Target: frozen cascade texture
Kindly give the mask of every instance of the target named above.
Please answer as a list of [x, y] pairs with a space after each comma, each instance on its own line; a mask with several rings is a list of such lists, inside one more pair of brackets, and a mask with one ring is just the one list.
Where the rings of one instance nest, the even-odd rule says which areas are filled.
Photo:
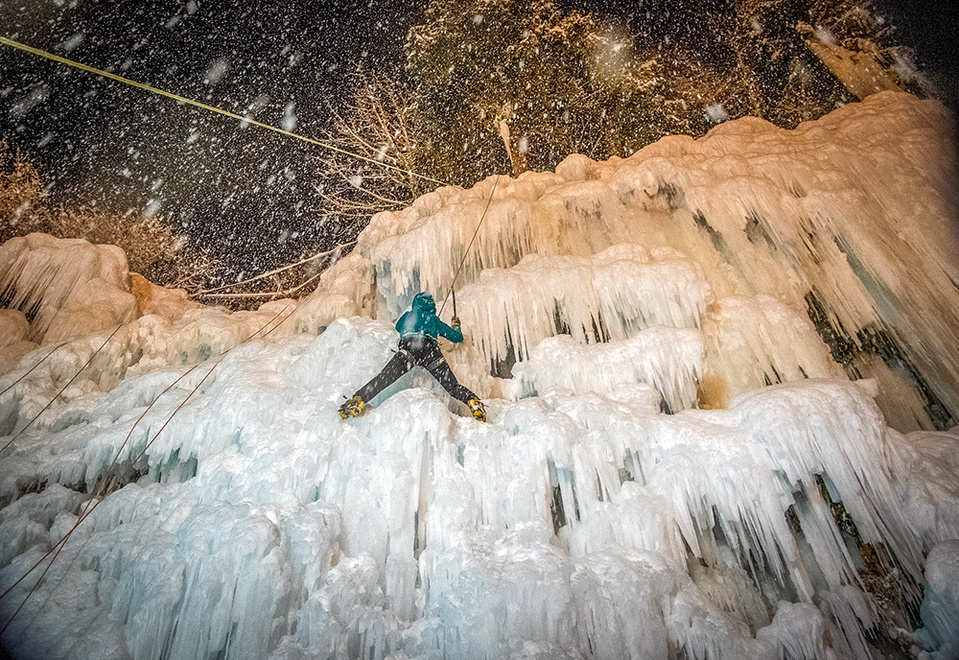
[[477, 283], [464, 288], [459, 295], [463, 302], [460, 317], [480, 340], [480, 348], [491, 362], [504, 361], [512, 349], [517, 360], [527, 359], [532, 348], [544, 339], [559, 334], [568, 334], [579, 344], [629, 338], [642, 329], [659, 325], [677, 328], [697, 328], [712, 297], [711, 292], [697, 265], [668, 249], [660, 248], [651, 253], [640, 245], [622, 244], [613, 246], [592, 257], [543, 257], [528, 255], [516, 266], [508, 270], [486, 269]]
[[[876, 658], [925, 588], [924, 627], [912, 636], [913, 652], [942, 660], [955, 650], [955, 547], [959, 534], [959, 432], [944, 428], [955, 415], [955, 288], [936, 288], [955, 275], [956, 238], [940, 105], [885, 93], [788, 133], [751, 119], [725, 124], [700, 141], [671, 137], [625, 160], [596, 163], [575, 155], [551, 172], [502, 179], [463, 272], [457, 302], [468, 340], [443, 347], [458, 377], [486, 399], [491, 422], [477, 423], [422, 373], [411, 372], [374, 401], [367, 415], [343, 423], [335, 408], [382, 367], [396, 346], [395, 318], [421, 286], [441, 300], [488, 200], [493, 179], [468, 190], [440, 189], [401, 213], [380, 215], [360, 237], [359, 249], [330, 268], [308, 300], [271, 302], [255, 312], [234, 313], [187, 304], [150, 314], [139, 308], [94, 358], [114, 324], [76, 338], [43, 360], [53, 346], [31, 349], [0, 382], [0, 447], [22, 433], [0, 457], [0, 590], [7, 590], [91, 509], [2, 639], [16, 658], [209, 658], [607, 659]], [[35, 572], [0, 600], [5, 623], [36, 581]], [[71, 258], [75, 245], [49, 239], [50, 264]], [[18, 312], [4, 322], [15, 345], [28, 333]], [[72, 385], [24, 432], [26, 426], [92, 356]], [[14, 294], [40, 290], [35, 280], [18, 278]], [[73, 309], [97, 317], [93, 299]], [[99, 483], [114, 483], [106, 495], [89, 496]]]
[[521, 388], [520, 396], [535, 396], [558, 388], [579, 396], [590, 392], [612, 395], [636, 383], [645, 383], [657, 391], [656, 402], [662, 401], [664, 409], [672, 412], [694, 407], [697, 397], [697, 383], [701, 375], [703, 348], [701, 335], [697, 330], [655, 327], [636, 334], [629, 340], [615, 340], [591, 346], [582, 346], [566, 334], [540, 342], [528, 360], [518, 363], [513, 371], [517, 386]]
[[928, 587], [921, 609], [921, 614], [926, 624], [919, 632], [919, 636], [935, 647], [939, 647], [944, 657], [955, 657], [959, 652], [959, 540], [950, 540], [936, 545], [929, 554], [926, 567], [926, 580]]
[[842, 368], [833, 361], [828, 348], [816, 333], [812, 323], [806, 314], [784, 304], [772, 297], [762, 295], [753, 297], [729, 296], [713, 305], [703, 327], [707, 369], [700, 382], [704, 400], [718, 404], [726, 401], [729, 392], [745, 392], [754, 388], [756, 383], [790, 382], [810, 378], [843, 378]]
[[[501, 322], [500, 336], [485, 337], [487, 355], [502, 356], [503, 347], [514, 345], [517, 359], [527, 350], [512, 324], [527, 323], [537, 329], [548, 325], [554, 311], [526, 274], [532, 267], [521, 262], [526, 255], [592, 257], [613, 245], [638, 244], [651, 251], [667, 246], [700, 268], [720, 308], [727, 297], [768, 295], [814, 322], [836, 360], [852, 377], [873, 378], [879, 383], [878, 402], [893, 426], [901, 430], [946, 429], [956, 424], [959, 407], [959, 302], [956, 222], [959, 192], [952, 122], [944, 107], [887, 91], [786, 132], [754, 117], [725, 123], [697, 141], [685, 136], [667, 137], [627, 158], [598, 163], [579, 155], [568, 158], [552, 173], [526, 173], [517, 179], [491, 178], [464, 192], [444, 188], [424, 196], [403, 212], [378, 214], [360, 237], [358, 249], [376, 269], [380, 313], [395, 319], [421, 287], [443, 300], [481, 217], [482, 224], [457, 280], [464, 309], [477, 309], [476, 324], [483, 324], [487, 311], [530, 310]], [[720, 406], [751, 389], [793, 378], [799, 371], [795, 362], [765, 364], [767, 357], [787, 357], [799, 331], [756, 336], [754, 321], [746, 319], [739, 328], [725, 322], [725, 330], [758, 349], [754, 365], [729, 364], [708, 355], [710, 405]], [[561, 305], [570, 333], [592, 328], [596, 310], [588, 304]], [[519, 297], [494, 301], [482, 287], [490, 269], [511, 270], [519, 264], [518, 274], [506, 277], [506, 291]], [[568, 286], [582, 292], [594, 283], [579, 267]], [[478, 301], [468, 301], [471, 283], [479, 282]]]

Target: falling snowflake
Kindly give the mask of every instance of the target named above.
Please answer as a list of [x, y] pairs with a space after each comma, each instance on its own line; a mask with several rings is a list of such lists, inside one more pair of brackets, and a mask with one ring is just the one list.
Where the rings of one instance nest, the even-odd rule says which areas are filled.
[[84, 41], [85, 35], [81, 33], [77, 33], [68, 39], [62, 44], [62, 48], [67, 52], [71, 52], [75, 49]]
[[717, 124], [725, 121], [729, 118], [727, 113], [721, 104], [711, 104], [704, 109], [708, 117], [712, 122]]
[[294, 102], [290, 101], [285, 107], [282, 122], [282, 126], [283, 130], [291, 132], [296, 129], [297, 122], [297, 118], [294, 112]]
[[827, 45], [833, 46], [837, 44], [837, 40], [831, 31], [821, 26], [817, 26], [815, 30], [815, 35], [818, 40]]
[[229, 63], [226, 59], [222, 58], [213, 62], [206, 70], [204, 82], [211, 84], [216, 84], [220, 82], [226, 74], [230, 67]]

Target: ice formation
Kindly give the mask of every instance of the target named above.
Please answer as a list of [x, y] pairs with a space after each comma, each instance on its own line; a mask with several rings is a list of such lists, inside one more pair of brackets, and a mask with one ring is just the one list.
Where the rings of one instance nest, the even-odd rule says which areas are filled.
[[135, 302], [130, 290], [126, 256], [117, 246], [91, 244], [77, 238], [66, 243], [42, 233], [12, 239], [0, 247], [0, 298], [7, 308], [25, 310], [32, 316], [30, 339], [44, 338], [48, 341], [73, 339], [107, 327], [131, 321], [135, 314]]
[[[136, 300], [131, 319], [97, 314], [96, 295], [71, 304], [69, 286], [49, 279], [85, 246], [49, 240], [44, 267], [0, 265], [0, 287], [12, 309], [0, 315], [0, 348], [20, 346], [0, 384], [0, 574], [3, 643], [17, 658], [321, 658], [872, 659], [894, 647], [934, 660], [954, 657], [957, 642], [956, 545], [959, 541], [959, 433], [955, 428], [959, 344], [954, 169], [941, 105], [884, 93], [787, 132], [748, 118], [720, 126], [702, 140], [670, 137], [628, 158], [599, 163], [573, 155], [554, 172], [490, 179], [469, 190], [439, 189], [402, 211], [374, 217], [354, 252], [331, 268], [308, 300], [271, 302], [255, 312], [227, 313], [121, 276], [113, 286]], [[443, 301], [453, 279], [467, 341], [444, 349], [458, 377], [487, 400], [490, 423], [477, 423], [424, 374], [413, 371], [371, 402], [368, 414], [343, 423], [335, 408], [385, 364], [397, 342], [392, 323], [420, 288], [434, 294], [448, 321], [453, 301]], [[69, 339], [48, 330], [64, 308], [100, 321]], [[924, 626], [912, 634], [909, 615], [918, 612]], [[3, 248], [24, 262], [23, 243]], [[49, 550], [57, 558], [39, 579]]]
[[929, 553], [926, 566], [926, 575], [927, 591], [921, 611], [925, 624], [919, 636], [933, 646], [941, 648], [942, 654], [948, 657], [959, 655], [959, 540], [950, 540], [936, 545]]

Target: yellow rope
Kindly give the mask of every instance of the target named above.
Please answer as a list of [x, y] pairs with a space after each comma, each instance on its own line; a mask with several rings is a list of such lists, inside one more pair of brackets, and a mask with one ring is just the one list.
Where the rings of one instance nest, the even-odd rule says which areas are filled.
[[450, 185], [450, 184], [367, 157], [363, 156], [311, 138], [212, 106], [148, 85], [41, 50], [26, 45], [0, 35], [0, 43], [19, 49], [23, 51], [101, 76], [187, 104], [217, 113], [291, 137], [382, 167], [413, 176], [440, 185]]

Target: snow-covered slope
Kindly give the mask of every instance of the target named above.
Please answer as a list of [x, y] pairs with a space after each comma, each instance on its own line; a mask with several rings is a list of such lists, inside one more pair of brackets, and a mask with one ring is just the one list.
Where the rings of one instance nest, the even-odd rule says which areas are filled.
[[[469, 190], [440, 189], [401, 213], [375, 216], [354, 253], [333, 266], [309, 300], [274, 302], [246, 314], [192, 306], [156, 291], [167, 305], [134, 305], [133, 318], [111, 318], [66, 344], [29, 308], [0, 317], [0, 346], [39, 344], [0, 380], [0, 580], [4, 623], [3, 643], [18, 657], [135, 658], [869, 658], [925, 645], [931, 659], [959, 653], [955, 565], [959, 523], [959, 434], [948, 430], [959, 411], [959, 274], [954, 155], [942, 106], [900, 94], [881, 94], [788, 133], [752, 118], [723, 125], [701, 140], [670, 137], [627, 159], [598, 163], [573, 155], [554, 172], [492, 178]], [[463, 256], [456, 301], [468, 340], [444, 347], [456, 374], [488, 402], [490, 423], [478, 423], [424, 374], [413, 372], [377, 398], [367, 415], [343, 423], [335, 408], [387, 362], [397, 339], [391, 324], [420, 288], [442, 304]], [[8, 300], [30, 300], [55, 320], [72, 292], [28, 275], [0, 267], [0, 288]], [[84, 247], [51, 244], [47, 273]], [[31, 247], [22, 242], [4, 249], [29, 264]], [[907, 635], [920, 600], [925, 629]]]

